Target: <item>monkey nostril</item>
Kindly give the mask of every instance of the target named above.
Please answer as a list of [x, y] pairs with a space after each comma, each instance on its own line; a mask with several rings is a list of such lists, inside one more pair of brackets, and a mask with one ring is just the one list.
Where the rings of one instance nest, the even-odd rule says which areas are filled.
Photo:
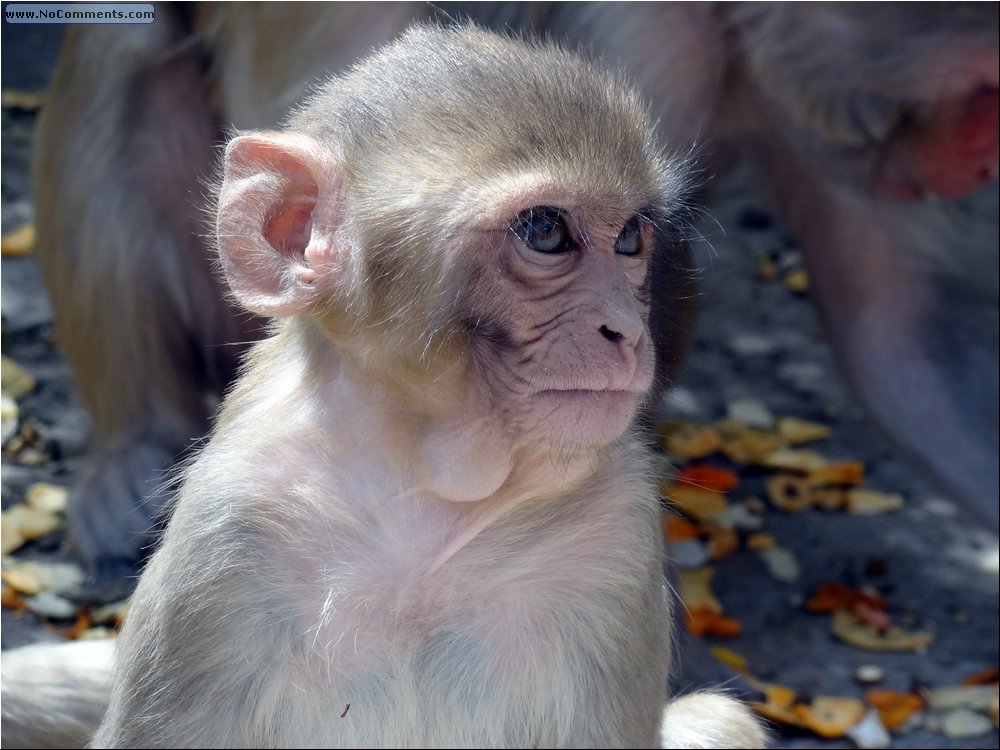
[[605, 325], [601, 325], [600, 332], [608, 341], [617, 342], [621, 341], [625, 336], [621, 333], [610, 329]]

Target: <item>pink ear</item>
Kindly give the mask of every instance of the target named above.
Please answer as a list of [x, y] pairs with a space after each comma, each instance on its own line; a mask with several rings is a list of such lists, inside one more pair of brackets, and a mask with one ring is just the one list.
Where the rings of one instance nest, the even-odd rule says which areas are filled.
[[326, 285], [336, 252], [333, 241], [337, 178], [331, 155], [319, 143], [305, 136], [279, 133], [256, 133], [235, 138], [227, 145], [224, 162], [224, 177], [220, 191], [216, 227], [220, 257], [230, 286], [237, 299], [249, 310], [269, 316], [283, 316], [297, 313], [316, 298]]

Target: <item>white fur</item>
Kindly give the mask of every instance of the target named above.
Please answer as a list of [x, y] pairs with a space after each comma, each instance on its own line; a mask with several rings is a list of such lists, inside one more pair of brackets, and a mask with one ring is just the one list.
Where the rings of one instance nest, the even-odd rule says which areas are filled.
[[112, 662], [115, 645], [113, 639], [49, 644], [41, 644], [3, 651], [0, 660], [0, 710], [2, 714], [2, 747], [7, 748], [77, 748], [85, 746], [106, 711], [110, 693]]

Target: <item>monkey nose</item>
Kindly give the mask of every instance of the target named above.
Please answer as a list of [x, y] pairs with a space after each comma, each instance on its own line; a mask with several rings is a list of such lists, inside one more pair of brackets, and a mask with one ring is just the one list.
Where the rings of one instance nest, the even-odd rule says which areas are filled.
[[642, 320], [628, 311], [616, 309], [605, 309], [594, 322], [599, 324], [598, 330], [602, 338], [620, 347], [634, 347], [642, 338], [644, 327]]
[[599, 326], [599, 334], [605, 340], [611, 343], [610, 347], [606, 345], [602, 345], [603, 352], [598, 361], [602, 361], [605, 366], [605, 374], [609, 377], [606, 387], [612, 390], [626, 390], [631, 388], [639, 361], [639, 343], [641, 339], [641, 333], [635, 332], [628, 325], [617, 325], [605, 323]]
[[607, 325], [602, 325], [599, 330], [602, 336], [606, 339], [614, 343], [622, 341], [625, 337], [621, 332], [610, 329]]

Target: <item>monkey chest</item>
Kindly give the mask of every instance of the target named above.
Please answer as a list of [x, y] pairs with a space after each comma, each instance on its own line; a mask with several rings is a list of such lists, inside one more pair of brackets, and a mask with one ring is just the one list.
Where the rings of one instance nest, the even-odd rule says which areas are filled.
[[[668, 623], [657, 548], [652, 550], [645, 534], [622, 539], [630, 533], [620, 528], [610, 541], [586, 543], [571, 532], [549, 547], [527, 544], [502, 545], [488, 536], [467, 545], [435, 569], [400, 569], [335, 587], [326, 593], [324, 615], [308, 636], [308, 680], [331, 718], [315, 742], [351, 746], [614, 746], [625, 736], [640, 745], [651, 743], [665, 686]], [[650, 708], [649, 695], [657, 696], [655, 711]]]

